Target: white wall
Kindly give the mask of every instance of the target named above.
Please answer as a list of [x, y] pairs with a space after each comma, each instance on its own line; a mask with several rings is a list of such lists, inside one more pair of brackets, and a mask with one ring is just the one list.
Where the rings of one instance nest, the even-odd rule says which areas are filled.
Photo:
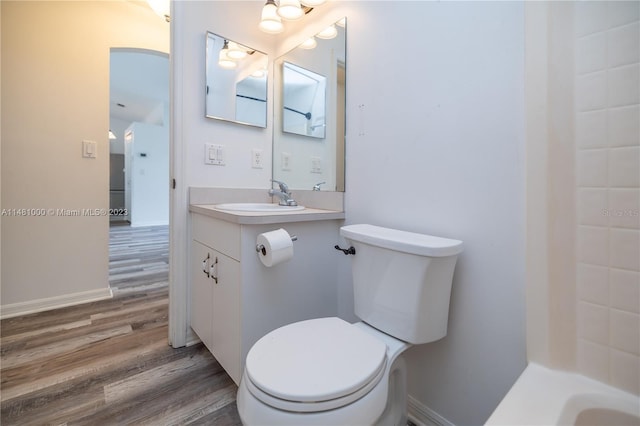
[[131, 158], [126, 162], [131, 170], [125, 173], [130, 180], [131, 200], [130, 222], [132, 227], [165, 225], [169, 224], [169, 132], [167, 127], [141, 123], [133, 123], [124, 134], [131, 132], [131, 140], [124, 143], [131, 143], [130, 149], [125, 151]]
[[[109, 127], [109, 56], [111, 47], [135, 47], [168, 52], [168, 26], [145, 5], [132, 2], [40, 2], [2, 1], [2, 152], [2, 207], [6, 209], [33, 208], [56, 209], [109, 209], [109, 149], [107, 135]], [[55, 214], [42, 217], [2, 217], [2, 306], [4, 315], [10, 307], [18, 309], [50, 306], [69, 300], [80, 301], [86, 298], [108, 294], [108, 215], [75, 217], [63, 217]], [[81, 144], [84, 139], [98, 142], [97, 159], [81, 158]]]
[[[265, 159], [271, 158], [271, 131], [272, 115], [271, 100], [273, 92], [271, 79], [269, 79], [267, 125], [265, 129], [212, 119], [205, 118], [205, 58], [206, 30], [226, 38], [267, 53], [273, 50], [274, 38], [259, 31], [256, 22], [260, 17], [261, 1], [225, 2], [184, 1], [173, 4], [177, 18], [173, 21], [174, 45], [173, 71], [179, 81], [174, 88], [174, 105], [180, 105], [176, 120], [176, 143], [186, 146], [186, 157], [183, 163], [189, 166], [184, 178], [186, 186], [256, 188], [269, 188], [271, 175], [270, 161], [261, 169], [251, 169], [251, 149], [262, 149]], [[225, 146], [226, 156], [226, 166], [204, 165], [204, 143], [220, 144]]]
[[[524, 12], [522, 3], [451, 2], [366, 2], [348, 17], [346, 208], [348, 223], [366, 222], [463, 240], [466, 248], [459, 259], [454, 278], [448, 336], [441, 341], [414, 348], [409, 353], [409, 394], [455, 424], [482, 424], [525, 366], [524, 279]], [[344, 296], [348, 296], [349, 280], [343, 282]], [[399, 60], [387, 60], [392, 51]]]

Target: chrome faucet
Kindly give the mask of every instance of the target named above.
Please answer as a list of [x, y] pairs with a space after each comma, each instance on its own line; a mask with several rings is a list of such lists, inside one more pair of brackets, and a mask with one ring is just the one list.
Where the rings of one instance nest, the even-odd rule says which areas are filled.
[[279, 191], [272, 189], [268, 192], [270, 196], [276, 196], [280, 197], [279, 205], [284, 206], [298, 206], [297, 202], [290, 196], [292, 195], [287, 186], [284, 182], [272, 179], [272, 183], [277, 183], [279, 186]]

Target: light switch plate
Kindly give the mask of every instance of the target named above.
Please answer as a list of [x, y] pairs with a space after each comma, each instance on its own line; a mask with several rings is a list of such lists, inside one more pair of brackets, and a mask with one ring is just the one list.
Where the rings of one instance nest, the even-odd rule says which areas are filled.
[[82, 154], [83, 158], [93, 158], [93, 159], [97, 158], [97, 143], [94, 141], [87, 140], [83, 140], [82, 143], [82, 147], [83, 149]]
[[213, 144], [205, 144], [204, 160], [205, 164], [214, 165], [225, 165], [225, 151], [223, 145]]

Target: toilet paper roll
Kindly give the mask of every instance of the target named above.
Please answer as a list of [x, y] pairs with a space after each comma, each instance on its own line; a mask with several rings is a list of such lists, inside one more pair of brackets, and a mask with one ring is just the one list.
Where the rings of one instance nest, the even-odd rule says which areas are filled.
[[293, 257], [293, 244], [292, 239], [288, 232], [282, 228], [277, 230], [260, 234], [257, 236], [257, 248], [262, 246], [262, 250], [258, 251], [258, 256], [263, 264], [268, 267], [270, 267], [289, 260]]

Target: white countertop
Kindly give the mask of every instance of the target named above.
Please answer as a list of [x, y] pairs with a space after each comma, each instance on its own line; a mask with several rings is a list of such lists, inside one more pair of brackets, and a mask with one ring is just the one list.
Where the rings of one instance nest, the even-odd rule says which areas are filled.
[[219, 210], [215, 208], [215, 204], [202, 204], [198, 205], [192, 204], [189, 208], [190, 212], [204, 215], [234, 223], [241, 224], [261, 224], [284, 223], [327, 220], [344, 219], [346, 214], [342, 211], [326, 210], [311, 208], [295, 211], [271, 212], [233, 211]]

